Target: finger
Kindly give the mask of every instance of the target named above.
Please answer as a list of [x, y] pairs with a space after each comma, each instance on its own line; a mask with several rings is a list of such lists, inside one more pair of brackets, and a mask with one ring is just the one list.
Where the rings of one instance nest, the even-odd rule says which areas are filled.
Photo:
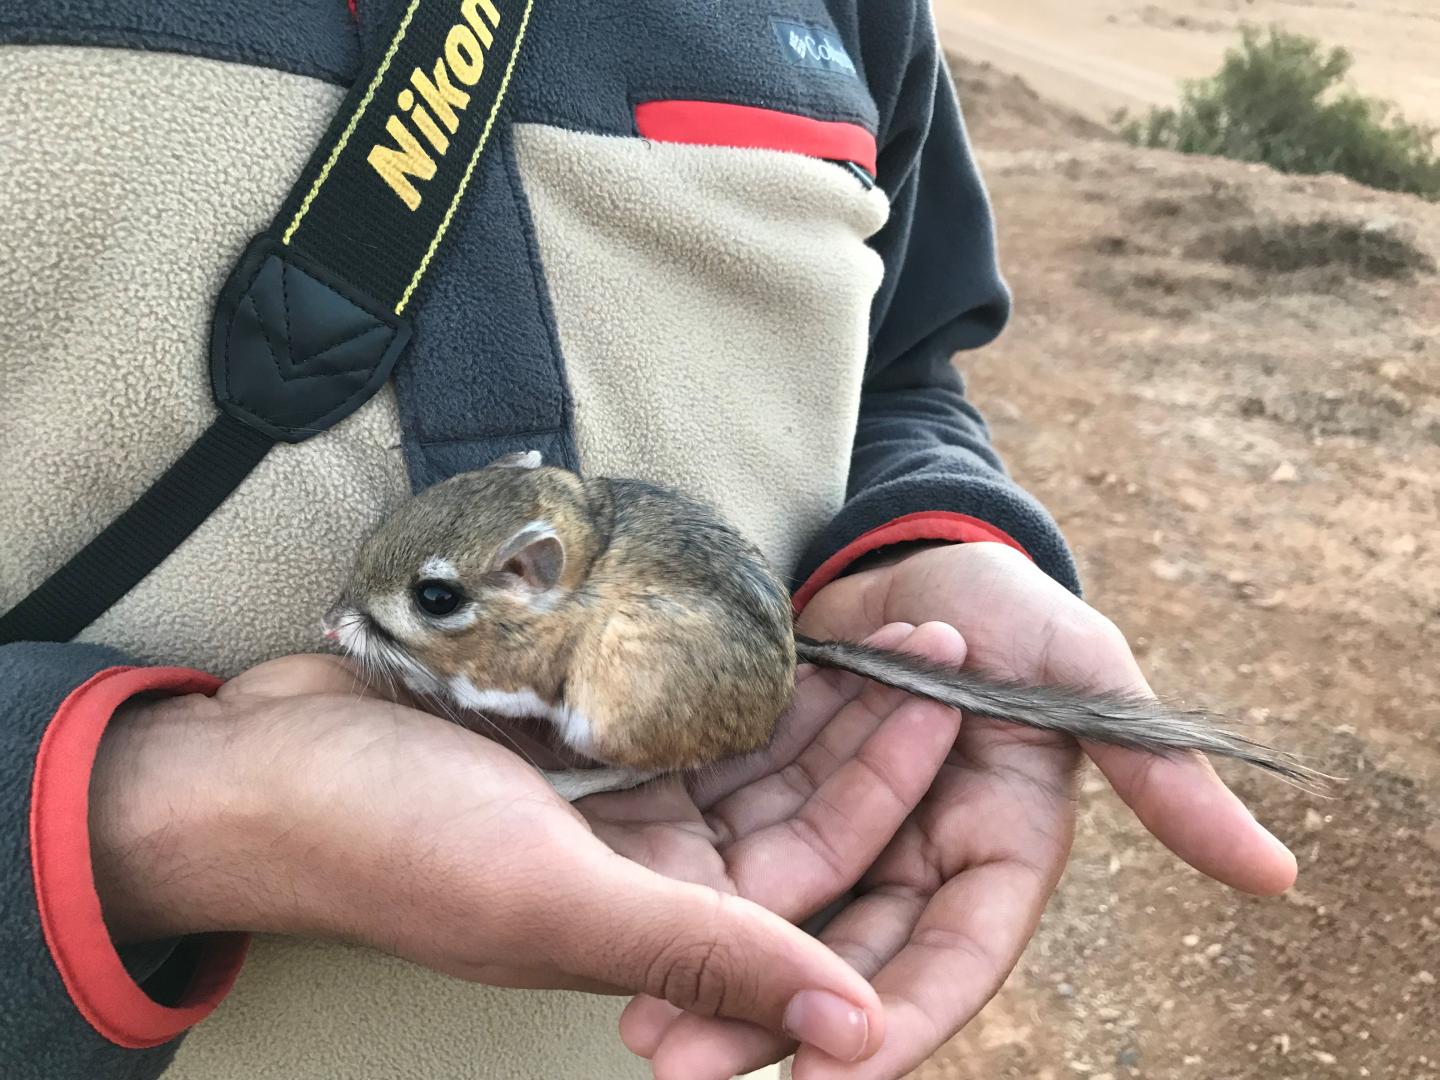
[[[743, 836], [791, 819], [820, 786], [853, 758], [889, 717], [895, 717], [898, 705], [925, 701], [870, 683], [879, 693], [857, 702], [861, 695], [815, 697], [808, 687], [797, 695], [796, 711], [820, 711], [823, 724], [803, 746], [773, 754], [770, 763], [771, 774], [722, 800], [705, 799], [711, 793], [702, 787], [696, 789], [697, 804], [710, 808], [706, 817], [721, 824], [731, 835]], [[867, 639], [869, 643], [943, 661], [964, 657], [964, 641], [952, 627], [937, 623], [918, 628], [893, 624]]]
[[[925, 795], [955, 741], [961, 722], [960, 713], [936, 703], [891, 692], [887, 699], [891, 710], [856, 748], [844, 747], [849, 756], [818, 784], [802, 764], [776, 780], [785, 786], [765, 803], [766, 812], [780, 814], [771, 821], [759, 816], [749, 799], [738, 796], [717, 807], [713, 819], [731, 834], [745, 836], [724, 853], [738, 892], [792, 921], [808, 916], [849, 888], [883, 851], [901, 825]], [[940, 623], [919, 627], [904, 643], [906, 650], [939, 662], [961, 662], [964, 643], [953, 629]], [[858, 702], [846, 711], [861, 711]]]
[[[725, 761], [698, 774], [690, 787], [696, 804], [706, 809], [744, 787], [748, 798], [754, 794], [754, 782], [794, 763], [821, 735], [833, 740], [832, 718], [870, 686], [859, 677], [802, 664], [797, 671], [796, 704], [782, 717], [770, 745], [762, 751]], [[898, 648], [916, 628], [908, 623], [891, 623], [865, 640], [878, 648]]]
[[[1298, 868], [1291, 852], [1258, 822], [1218, 776], [1209, 761], [1200, 754], [1167, 757], [1086, 741], [1081, 744], [1118, 794], [1152, 835], [1187, 863], [1216, 880], [1257, 895], [1275, 895], [1293, 885]], [[1079, 683], [1100, 690], [1155, 697], [1122, 636], [1110, 627], [1098, 632], [1084, 630], [1054, 635], [1044, 658], [1046, 678], [1071, 682], [1083, 670]]]
[[[685, 1015], [683, 1011], [668, 1002], [646, 995], [638, 995], [632, 999], [623, 1011], [619, 1023], [619, 1031], [622, 1042], [633, 1053], [643, 1058], [652, 1058], [667, 1032], [678, 1018]], [[711, 1022], [731, 1023], [727, 1021], [716, 1021], [711, 1018]]]
[[[908, 906], [925, 905], [901, 949], [874, 975], [873, 984], [886, 1008], [887, 1038], [876, 1054], [861, 1067], [835, 1060], [814, 1047], [800, 1047], [793, 1068], [794, 1080], [846, 1080], [907, 1075], [970, 1021], [1000, 988], [1033, 932], [1054, 883], [1054, 876], [1009, 860], [972, 866], [943, 885], [926, 903], [917, 894]], [[866, 896], [832, 926], [836, 936], [852, 935], [859, 941], [874, 942], [877, 923], [883, 936], [897, 925], [894, 910], [900, 890], [865, 904]]]
[[872, 1053], [883, 1038], [883, 1017], [873, 990], [850, 966], [810, 936], [752, 902], [695, 885], [669, 880], [608, 851], [585, 859], [577, 879], [558, 884], [552, 893], [564, 897], [540, 915], [544, 924], [521, 936], [530, 943], [541, 942], [551, 962], [566, 971], [662, 999], [689, 1012], [743, 1019], [792, 1036], [844, 1060], [858, 1060]]
[[556, 969], [535, 965], [482, 964], [465, 968], [465, 976], [472, 981], [499, 988], [531, 990], [553, 990], [560, 989], [600, 996], [621, 996], [630, 993], [623, 988], [594, 980], [567, 974]]
[[[665, 1026], [656, 1028], [659, 1039], [649, 1054], [657, 1080], [727, 1080], [732, 1076], [748, 1073], [781, 1060], [795, 1051], [794, 1042], [752, 1024], [676, 1013], [668, 1017]], [[873, 977], [904, 945], [925, 906], [925, 897], [909, 889], [880, 889], [864, 896], [842, 910], [820, 935], [822, 940], [865, 977]]]
[[1259, 823], [1241, 801], [1218, 776], [1210, 763], [1198, 755], [1169, 758], [1086, 742], [1085, 748], [1119, 795], [1151, 834], [1179, 857], [1204, 874], [1233, 887], [1258, 895], [1278, 895], [1293, 885], [1297, 875], [1297, 860], [1284, 844]]
[[731, 1080], [782, 1060], [794, 1052], [796, 1045], [794, 1041], [749, 1023], [682, 1014], [672, 1025], [650, 1059], [654, 1080]]
[[350, 661], [342, 657], [323, 654], [307, 654], [281, 657], [261, 664], [226, 682], [217, 693], [220, 698], [288, 699], [313, 694], [342, 694], [366, 697], [386, 698], [391, 696], [386, 688], [369, 679]]

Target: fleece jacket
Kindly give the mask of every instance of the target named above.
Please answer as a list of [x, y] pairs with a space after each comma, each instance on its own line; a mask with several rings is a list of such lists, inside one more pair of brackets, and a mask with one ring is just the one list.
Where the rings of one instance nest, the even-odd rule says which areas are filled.
[[[863, 554], [907, 540], [994, 541], [1018, 547], [1072, 590], [1076, 570], [1052, 518], [1007, 476], [951, 357], [994, 339], [1009, 315], [989, 207], [924, 0], [538, 0], [502, 122], [413, 308], [414, 338], [388, 386], [354, 415], [310, 442], [279, 446], [199, 530], [72, 644], [0, 646], [0, 936], [0, 1074], [19, 1080], [421, 1078], [603, 1078], [647, 1075], [613, 1035], [620, 1002], [582, 995], [502, 992], [462, 984], [367, 951], [302, 941], [213, 935], [116, 951], [107, 935], [89, 866], [86, 786], [99, 739], [117, 706], [136, 694], [213, 692], [220, 681], [270, 657], [317, 648], [317, 626], [360, 539], [406, 494], [515, 450], [539, 449], [552, 463], [671, 485], [716, 504], [807, 597]], [[205, 347], [214, 298], [246, 242], [270, 222], [365, 59], [384, 47], [392, 0], [0, 0], [0, 610], [9, 609], [131, 503], [213, 420]]]

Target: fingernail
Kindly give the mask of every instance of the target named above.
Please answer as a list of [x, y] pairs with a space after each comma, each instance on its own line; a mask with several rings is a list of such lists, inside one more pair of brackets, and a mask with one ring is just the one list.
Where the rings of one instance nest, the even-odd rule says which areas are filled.
[[806, 990], [798, 993], [791, 999], [784, 1014], [783, 1025], [786, 1033], [798, 1041], [814, 1047], [839, 1061], [854, 1062], [864, 1052], [868, 1039], [868, 1020], [863, 1010], [831, 992]]
[[1267, 828], [1257, 821], [1257, 825], [1276, 853], [1294, 869], [1298, 866], [1297, 859], [1290, 847], [1277, 837]]

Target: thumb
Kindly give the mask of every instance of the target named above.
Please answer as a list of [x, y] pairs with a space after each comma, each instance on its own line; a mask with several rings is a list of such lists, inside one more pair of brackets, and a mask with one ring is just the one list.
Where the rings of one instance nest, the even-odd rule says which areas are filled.
[[666, 878], [620, 856], [608, 853], [595, 859], [581, 896], [554, 908], [553, 963], [569, 973], [656, 997], [695, 1014], [746, 1020], [788, 1035], [842, 1061], [855, 1061], [870, 1056], [883, 1041], [883, 1015], [877, 994], [853, 968], [817, 940], [755, 903], [705, 887]]

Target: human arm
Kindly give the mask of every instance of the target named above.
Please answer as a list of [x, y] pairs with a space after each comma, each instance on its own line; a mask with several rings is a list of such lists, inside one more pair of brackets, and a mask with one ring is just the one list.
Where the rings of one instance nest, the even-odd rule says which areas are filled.
[[215, 681], [193, 672], [126, 668], [124, 656], [94, 645], [18, 644], [0, 646], [0, 797], [3, 801], [4, 856], [0, 863], [0, 932], [6, 964], [0, 983], [0, 1071], [7, 1077], [53, 1080], [147, 1080], [166, 1068], [180, 1033], [212, 1009], [240, 966], [244, 941], [232, 937], [152, 942], [118, 949], [109, 941], [89, 884], [86, 796], [90, 758], [117, 690], [122, 698], [146, 688], [169, 693], [213, 687]]
[[[748, 1018], [779, 1031], [791, 1000], [804, 991], [829, 991], [861, 1013], [877, 1039], [884, 1028], [872, 991], [852, 970], [800, 931], [752, 903], [660, 876], [610, 851], [534, 771], [507, 750], [436, 718], [359, 692], [353, 670], [331, 658], [293, 657], [260, 667], [215, 689], [214, 681], [172, 685], [175, 698], [124, 698], [94, 712], [93, 745], [66, 748], [66, 767], [79, 772], [89, 803], [65, 812], [73, 866], [60, 902], [94, 918], [73, 947], [36, 940], [28, 958], [31, 980], [12, 979], [5, 988], [7, 1015], [15, 1016], [49, 977], [56, 991], [42, 1024], [14, 1028], [25, 1041], [0, 1050], [7, 1075], [60, 1077], [152, 1076], [163, 1067], [167, 1048], [197, 1016], [173, 1009], [156, 1050], [135, 1049], [104, 1004], [87, 991], [122, 969], [117, 949], [155, 941], [240, 943], [244, 931], [297, 934], [369, 945], [462, 978], [502, 985], [658, 992], [683, 1007]], [[58, 1066], [50, 1033], [87, 1054]], [[223, 978], [204, 985], [208, 1006], [224, 994]], [[101, 682], [125, 679], [127, 672], [112, 667]], [[143, 988], [126, 985], [132, 1006]]]

